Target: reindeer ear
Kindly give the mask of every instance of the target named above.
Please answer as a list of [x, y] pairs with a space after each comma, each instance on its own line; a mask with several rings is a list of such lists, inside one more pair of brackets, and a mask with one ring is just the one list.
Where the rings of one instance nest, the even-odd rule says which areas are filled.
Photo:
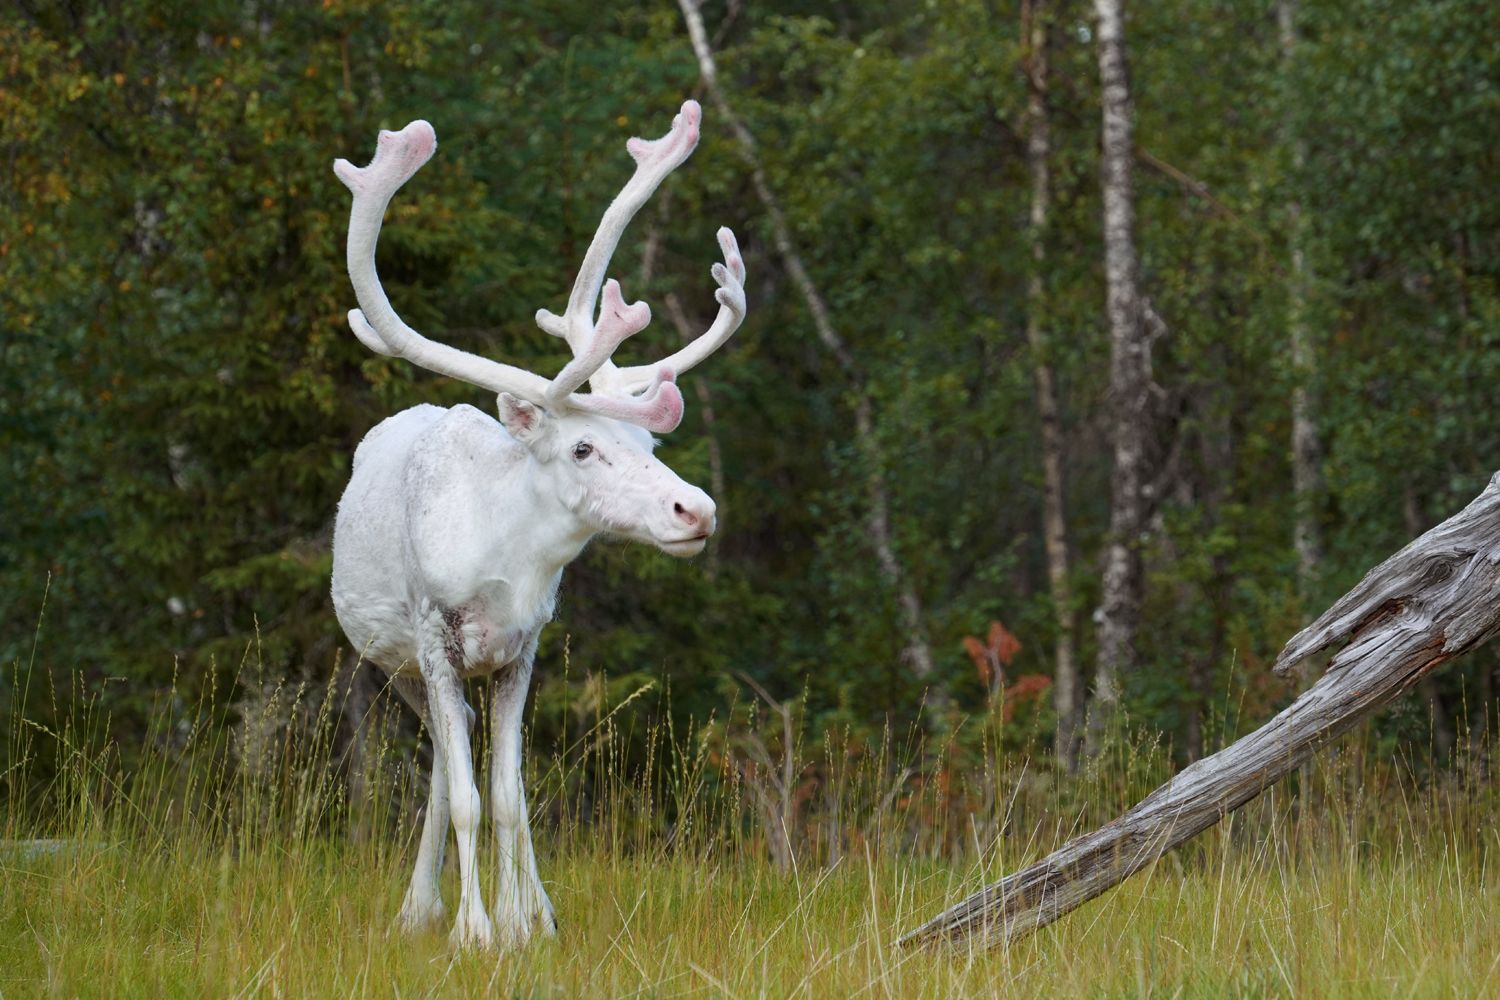
[[529, 443], [537, 439], [543, 433], [547, 423], [546, 411], [537, 405], [506, 392], [501, 392], [498, 397], [499, 420], [512, 436], [523, 443]]

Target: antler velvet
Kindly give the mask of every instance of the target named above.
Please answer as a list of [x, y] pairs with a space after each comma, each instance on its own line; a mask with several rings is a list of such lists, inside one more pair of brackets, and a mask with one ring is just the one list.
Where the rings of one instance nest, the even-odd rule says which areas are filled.
[[[380, 354], [401, 357], [423, 367], [498, 392], [508, 392], [544, 406], [590, 412], [634, 423], [661, 434], [676, 428], [683, 414], [682, 396], [674, 383], [676, 373], [690, 369], [723, 344], [742, 322], [746, 312], [744, 263], [732, 231], [723, 227], [717, 235], [725, 260], [712, 268], [720, 310], [710, 330], [660, 363], [618, 368], [610, 358], [621, 342], [648, 326], [652, 313], [645, 303], [626, 304], [619, 283], [603, 276], [626, 227], [668, 174], [688, 158], [700, 138], [701, 107], [691, 99], [683, 104], [668, 133], [657, 140], [633, 138], [626, 145], [637, 170], [605, 213], [581, 265], [562, 317], [540, 309], [535, 318], [542, 330], [567, 340], [574, 359], [553, 379], [430, 341], [406, 324], [394, 310], [382, 288], [375, 268], [375, 249], [388, 200], [434, 155], [437, 140], [431, 125], [418, 119], [398, 132], [381, 131], [374, 159], [362, 169], [341, 158], [334, 163], [334, 172], [353, 193], [348, 240], [348, 268], [360, 307], [348, 313], [351, 327], [362, 343]], [[590, 379], [594, 392], [576, 393]], [[602, 294], [602, 307], [596, 322], [593, 314]]]

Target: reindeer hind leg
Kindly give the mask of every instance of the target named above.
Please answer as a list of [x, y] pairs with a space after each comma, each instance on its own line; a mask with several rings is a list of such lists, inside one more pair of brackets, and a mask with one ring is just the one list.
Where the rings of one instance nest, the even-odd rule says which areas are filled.
[[408, 890], [397, 918], [397, 925], [403, 930], [414, 932], [441, 923], [445, 915], [439, 881], [444, 857], [449, 819], [449, 784], [443, 742], [435, 738], [424, 684], [416, 678], [397, 677], [392, 681], [397, 693], [419, 716], [433, 748], [433, 761], [428, 800], [415, 864]]

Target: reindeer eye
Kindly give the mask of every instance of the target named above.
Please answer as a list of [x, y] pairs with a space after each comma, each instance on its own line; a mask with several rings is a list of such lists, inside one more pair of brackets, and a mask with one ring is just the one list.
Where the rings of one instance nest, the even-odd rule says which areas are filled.
[[578, 461], [583, 461], [592, 453], [593, 449], [589, 443], [585, 442], [579, 442], [574, 447], [572, 451], [573, 457]]

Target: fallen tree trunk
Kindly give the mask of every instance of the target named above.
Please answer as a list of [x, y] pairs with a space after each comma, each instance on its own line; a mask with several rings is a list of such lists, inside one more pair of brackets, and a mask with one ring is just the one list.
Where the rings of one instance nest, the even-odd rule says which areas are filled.
[[1267, 724], [1224, 749], [1189, 766], [1120, 817], [1090, 834], [1074, 839], [1045, 858], [982, 889], [899, 939], [901, 945], [969, 939], [983, 946], [1002, 945], [1046, 925], [1110, 889], [1250, 801], [1299, 766], [1316, 751], [1401, 694], [1446, 661], [1486, 642], [1500, 626], [1500, 476], [1498, 472], [1484, 491], [1461, 512], [1427, 532], [1367, 574], [1357, 586], [1288, 642], [1276, 661], [1274, 672], [1285, 677], [1301, 660], [1348, 638], [1317, 682]]

